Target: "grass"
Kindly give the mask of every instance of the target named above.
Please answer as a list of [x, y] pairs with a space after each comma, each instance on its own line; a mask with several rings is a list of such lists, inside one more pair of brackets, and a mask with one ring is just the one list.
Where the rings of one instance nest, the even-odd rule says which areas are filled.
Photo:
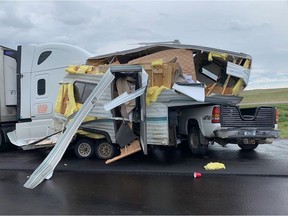
[[288, 138], [288, 88], [283, 88], [279, 89], [268, 89], [248, 90], [244, 91], [241, 95], [243, 98], [241, 107], [251, 107], [252, 105], [255, 106], [263, 105], [274, 106], [278, 109], [279, 116], [278, 117], [278, 126], [281, 131], [281, 138]]
[[249, 90], [245, 90], [241, 95], [243, 98], [244, 96], [242, 103], [269, 103], [269, 105], [272, 101], [275, 104], [281, 102], [287, 102], [288, 104], [288, 88], [281, 88], [277, 89], [267, 89]]
[[279, 115], [279, 128], [281, 131], [281, 138], [288, 138], [288, 105], [287, 103], [285, 104], [276, 104], [275, 106], [277, 107]]

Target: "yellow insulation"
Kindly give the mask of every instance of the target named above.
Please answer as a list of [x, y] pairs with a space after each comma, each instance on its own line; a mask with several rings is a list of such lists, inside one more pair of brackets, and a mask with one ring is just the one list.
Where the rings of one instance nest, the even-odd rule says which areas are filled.
[[213, 60], [213, 56], [214, 57], [222, 58], [223, 60], [227, 60], [226, 59], [228, 55], [224, 53], [210, 52], [208, 56], [208, 60], [211, 61]]
[[223, 163], [215, 162], [212, 162], [208, 163], [208, 164], [204, 166], [205, 170], [215, 170], [224, 169], [226, 168], [224, 164]]
[[[64, 83], [60, 85], [58, 95], [56, 101], [55, 108], [55, 112], [63, 114], [65, 117], [69, 117], [71, 115], [75, 112], [81, 109], [82, 105], [83, 104], [77, 103], [76, 102], [74, 96], [73, 84], [70, 84]], [[91, 138], [97, 139], [104, 138], [104, 136], [100, 134], [96, 134], [88, 132], [82, 130], [78, 130], [77, 133], [78, 134], [84, 135]], [[90, 121], [96, 119], [95, 117], [87, 116], [84, 120], [83, 122]]]
[[166, 89], [170, 89], [166, 87], [162, 85], [163, 86], [158, 87], [158, 86], [149, 87], [147, 91], [146, 102], [147, 105], [151, 104], [149, 103], [152, 102], [156, 102], [157, 99], [161, 92]]

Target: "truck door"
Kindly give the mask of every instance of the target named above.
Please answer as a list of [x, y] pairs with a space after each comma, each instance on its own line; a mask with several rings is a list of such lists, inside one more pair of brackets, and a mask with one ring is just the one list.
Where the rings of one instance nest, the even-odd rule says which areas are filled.
[[32, 83], [31, 94], [31, 117], [39, 117], [45, 115], [51, 115], [53, 111], [53, 100], [52, 102], [53, 97], [51, 97], [51, 93], [49, 87], [53, 87], [53, 84], [50, 82], [52, 81], [48, 73], [45, 73], [41, 74], [32, 74]]

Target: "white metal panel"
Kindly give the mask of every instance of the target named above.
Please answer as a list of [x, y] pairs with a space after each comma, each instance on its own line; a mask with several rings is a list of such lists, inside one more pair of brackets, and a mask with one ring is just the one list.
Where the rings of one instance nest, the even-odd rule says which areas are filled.
[[17, 88], [16, 73], [16, 69], [17, 65], [16, 60], [8, 56], [4, 56], [4, 82], [5, 90], [4, 88], [5, 96], [5, 103], [7, 106], [12, 105], [17, 105]]
[[0, 109], [1, 107], [0, 112], [0, 121], [2, 121], [3, 109], [4, 108], [3, 101], [5, 96], [4, 95], [4, 72], [3, 70], [4, 66], [3, 68], [4, 62], [3, 51], [0, 46]]
[[247, 85], [249, 81], [250, 73], [250, 69], [245, 68], [239, 65], [235, 64], [231, 62], [227, 62], [227, 68], [226, 70], [227, 74], [237, 77], [242, 78], [246, 84]]
[[[7, 91], [4, 88], [6, 87], [5, 74], [4, 74], [6, 69], [4, 60], [5, 61], [8, 59], [9, 62], [11, 58], [7, 56], [4, 55], [4, 51], [3, 51], [0, 46], [0, 121], [14, 121], [17, 119], [16, 112], [16, 107], [14, 106], [7, 106], [6, 101], [6, 95]], [[7, 105], [13, 105], [13, 100], [8, 102], [11, 103]], [[16, 77], [15, 76], [14, 81], [16, 81]]]
[[49, 130], [49, 127], [52, 123], [52, 119], [45, 119], [43, 120], [34, 120], [36, 121], [17, 123], [16, 126], [16, 130], [11, 132], [7, 134], [9, 139], [14, 145], [19, 146], [23, 146], [28, 144], [29, 142], [37, 140], [53, 133]]
[[196, 100], [197, 101], [204, 102], [205, 98], [205, 89], [204, 85], [200, 84], [195, 84], [183, 85], [174, 83], [173, 87], [172, 88], [186, 95], [191, 98]]
[[25, 73], [27, 74], [22, 74], [20, 88], [20, 119], [32, 118], [31, 117], [30, 109], [31, 105], [31, 74], [29, 73]]

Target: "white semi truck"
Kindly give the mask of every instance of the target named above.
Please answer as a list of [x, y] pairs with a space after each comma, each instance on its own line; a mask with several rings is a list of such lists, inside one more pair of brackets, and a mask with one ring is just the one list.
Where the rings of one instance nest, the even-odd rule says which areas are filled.
[[48, 43], [39, 45], [33, 44], [17, 46], [17, 50], [0, 46], [0, 132], [0, 151], [3, 151], [12, 146], [6, 134], [18, 127], [29, 137], [38, 137], [46, 133], [47, 127], [51, 122], [54, 110], [54, 105], [58, 90], [59, 82], [65, 74], [65, 69], [70, 63], [81, 64], [85, 63], [86, 59], [92, 55], [89, 52], [74, 46], [66, 44], [54, 43]]

